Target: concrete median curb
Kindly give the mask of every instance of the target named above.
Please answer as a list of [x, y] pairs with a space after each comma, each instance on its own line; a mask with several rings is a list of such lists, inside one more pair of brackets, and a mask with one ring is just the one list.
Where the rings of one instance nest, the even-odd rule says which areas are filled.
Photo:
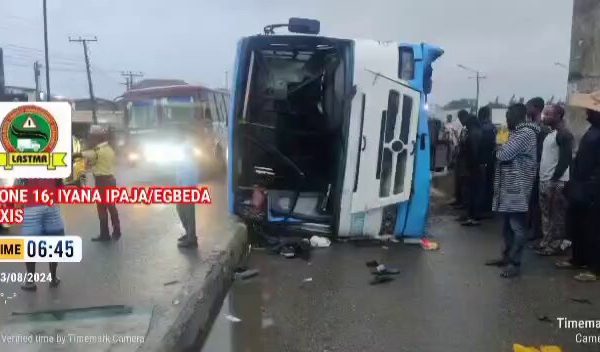
[[246, 226], [238, 221], [231, 221], [225, 225], [224, 231], [232, 235], [221, 250], [214, 250], [207, 259], [207, 264], [192, 274], [188, 282], [178, 293], [170, 304], [159, 305], [154, 308], [148, 332], [143, 344], [138, 348], [137, 352], [167, 352], [184, 351], [202, 344], [206, 338], [214, 320], [219, 311], [225, 296], [232, 283], [234, 270], [248, 253], [248, 238]]

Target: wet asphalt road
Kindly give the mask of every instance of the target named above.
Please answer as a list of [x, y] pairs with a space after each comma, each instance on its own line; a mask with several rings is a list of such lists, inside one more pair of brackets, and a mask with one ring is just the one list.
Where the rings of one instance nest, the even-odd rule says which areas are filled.
[[[176, 247], [176, 240], [183, 232], [173, 205], [135, 205], [119, 206], [123, 236], [119, 242], [101, 243], [90, 242], [98, 233], [98, 223], [95, 206], [83, 205], [70, 205], [62, 207], [67, 234], [81, 236], [83, 241], [83, 259], [81, 263], [71, 263], [59, 264], [58, 275], [62, 278], [61, 287], [51, 290], [46, 283], [40, 283], [35, 293], [21, 291], [18, 283], [0, 284], [0, 292], [7, 294], [17, 293], [16, 297], [5, 304], [0, 300], [0, 326], [5, 323], [12, 312], [29, 312], [49, 309], [78, 308], [109, 305], [128, 305], [150, 311], [157, 302], [168, 300], [181, 286], [188, 274], [201, 265], [210, 252], [216, 239], [202, 235], [218, 225], [226, 214], [225, 187], [215, 180], [207, 183], [211, 189], [213, 206], [198, 206], [197, 217], [199, 248], [182, 250]], [[124, 186], [158, 184], [173, 184], [173, 179], [169, 177], [156, 178], [146, 171], [120, 168], [117, 177], [118, 184]], [[0, 272], [24, 272], [24, 263], [0, 263]], [[46, 262], [37, 265], [37, 271], [48, 271]], [[164, 282], [178, 282], [165, 287]], [[18, 227], [11, 231], [18, 235]]]
[[[528, 251], [525, 258], [523, 277], [510, 281], [499, 277], [497, 269], [484, 266], [483, 262], [498, 255], [501, 243], [498, 223], [489, 222], [481, 228], [465, 229], [456, 224], [449, 214], [433, 216], [430, 232], [440, 241], [441, 251], [428, 252], [417, 247], [400, 244], [364, 248], [348, 243], [340, 243], [326, 249], [314, 250], [310, 263], [297, 259], [287, 259], [261, 251], [252, 251], [249, 266], [260, 270], [260, 276], [246, 281], [235, 283], [204, 347], [203, 352], [224, 351], [328, 351], [487, 352], [509, 352], [514, 342], [534, 346], [558, 344], [566, 352], [600, 351], [600, 345], [582, 345], [575, 342], [577, 332], [600, 336], [600, 330], [573, 330], [559, 329], [555, 317], [567, 317], [571, 319], [600, 319], [600, 284], [581, 284], [571, 279], [573, 273], [554, 270], [551, 258], [540, 258]], [[377, 286], [369, 286], [371, 276], [365, 264], [371, 259], [402, 270], [393, 282]], [[571, 298], [589, 299], [593, 304], [574, 303]], [[224, 318], [228, 313], [242, 320], [236, 323]], [[551, 322], [539, 321], [542, 316], [550, 317]], [[307, 278], [312, 278], [312, 282], [302, 282]]]

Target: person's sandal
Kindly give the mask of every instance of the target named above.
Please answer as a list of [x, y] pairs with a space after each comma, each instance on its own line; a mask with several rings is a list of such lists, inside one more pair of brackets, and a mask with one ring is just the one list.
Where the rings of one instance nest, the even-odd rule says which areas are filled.
[[536, 254], [542, 256], [555, 256], [559, 254], [559, 252], [551, 248], [546, 247], [546, 248], [539, 249], [535, 251]]
[[575, 280], [582, 282], [593, 282], [598, 281], [598, 276], [595, 274], [591, 272], [581, 272], [574, 277]]
[[514, 278], [520, 275], [520, 270], [518, 267], [514, 266], [510, 266], [499, 275], [503, 278]]
[[501, 259], [497, 259], [493, 260], [490, 260], [485, 262], [486, 267], [487, 266], [504, 267], [508, 265], [509, 264], [507, 260]]
[[544, 247], [538, 243], [534, 243], [536, 244], [532, 244], [528, 245], [528, 248], [532, 250], [536, 251], [544, 249]]
[[61, 281], [60, 278], [56, 277], [52, 277], [52, 280], [50, 282], [50, 287], [53, 288], [57, 288], [60, 284]]
[[22, 285], [21, 288], [22, 290], [27, 291], [36, 291], [37, 289], [37, 285], [32, 281], [28, 281]]
[[562, 260], [560, 261], [555, 262], [555, 267], [559, 269], [568, 269], [570, 270], [575, 269], [578, 267], [569, 260]]
[[473, 219], [469, 219], [464, 222], [461, 223], [461, 226], [470, 227], [476, 227], [481, 225], [482, 224], [478, 221]]

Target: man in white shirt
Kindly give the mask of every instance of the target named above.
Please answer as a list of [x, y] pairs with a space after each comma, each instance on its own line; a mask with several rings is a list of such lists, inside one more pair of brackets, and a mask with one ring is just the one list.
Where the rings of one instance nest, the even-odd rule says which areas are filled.
[[569, 165], [571, 164], [573, 148], [573, 136], [564, 124], [564, 109], [558, 105], [549, 105], [544, 111], [543, 122], [553, 130], [544, 139], [539, 173], [540, 187], [539, 203], [542, 217], [542, 230], [543, 236], [538, 246], [536, 253], [540, 255], [556, 255], [565, 250], [564, 240], [566, 235], [565, 222], [567, 207], [567, 201], [564, 195], [564, 188], [569, 179]]

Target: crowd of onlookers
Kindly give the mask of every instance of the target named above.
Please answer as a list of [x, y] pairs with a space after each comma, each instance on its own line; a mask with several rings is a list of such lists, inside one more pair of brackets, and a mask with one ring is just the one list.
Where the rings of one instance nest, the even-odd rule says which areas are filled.
[[557, 104], [546, 104], [542, 98], [533, 98], [525, 104], [519, 103], [509, 106], [506, 115], [506, 125], [509, 131], [508, 138], [501, 136], [492, 121], [489, 107], [481, 107], [476, 116], [463, 109], [457, 113], [462, 128], [455, 128], [450, 117], [444, 126], [433, 126], [436, 135], [434, 159], [442, 152], [447, 156], [454, 171], [455, 201], [450, 205], [465, 213], [457, 219], [464, 226], [477, 226], [495, 214], [502, 216], [504, 249], [500, 258], [486, 263], [486, 265], [502, 267], [501, 277], [510, 278], [520, 275], [522, 252], [527, 246], [541, 256], [565, 256], [570, 252], [570, 259], [555, 262], [557, 268], [582, 270], [574, 278], [580, 281], [597, 281], [600, 277], [600, 92], [589, 94], [574, 94], [568, 102], [575, 109], [585, 109], [590, 127], [575, 148], [575, 139], [565, 121], [565, 108]]

